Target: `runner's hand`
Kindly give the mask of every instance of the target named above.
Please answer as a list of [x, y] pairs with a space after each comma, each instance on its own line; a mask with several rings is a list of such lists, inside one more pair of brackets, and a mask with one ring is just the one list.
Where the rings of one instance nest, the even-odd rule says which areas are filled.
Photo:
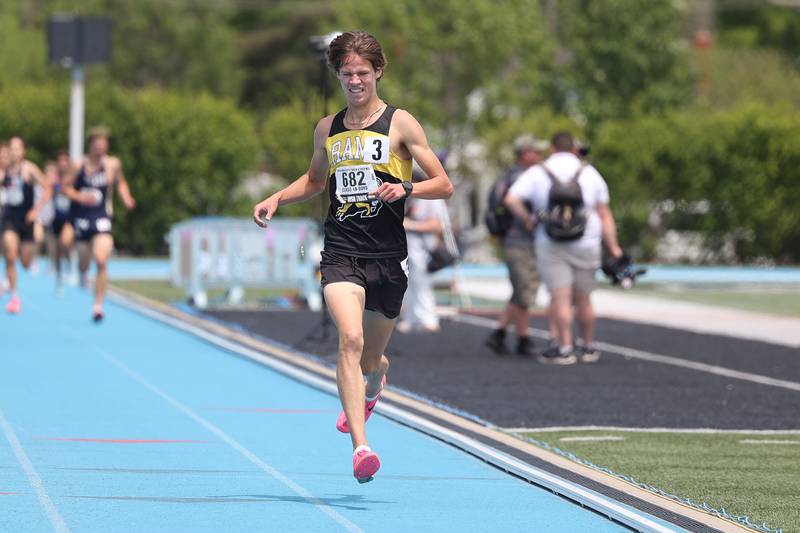
[[35, 209], [30, 209], [26, 214], [25, 220], [27, 224], [30, 224], [35, 222], [38, 214]]
[[255, 223], [262, 228], [266, 228], [269, 221], [277, 210], [278, 206], [278, 199], [274, 196], [270, 196], [270, 197], [257, 204], [254, 208], [253, 213], [253, 218]]
[[131, 196], [128, 197], [123, 199], [123, 203], [125, 204], [127, 210], [131, 211], [131, 210], [135, 209], [136, 205], [136, 203], [135, 199]]
[[396, 201], [405, 197], [405, 190], [401, 184], [385, 182], [369, 195], [384, 202], [389, 203]]

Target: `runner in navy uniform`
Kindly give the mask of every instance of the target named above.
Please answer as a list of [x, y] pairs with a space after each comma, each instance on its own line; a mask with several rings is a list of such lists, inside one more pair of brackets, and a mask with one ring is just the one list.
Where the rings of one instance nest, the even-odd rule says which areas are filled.
[[[20, 136], [14, 136], [9, 142], [10, 161], [2, 176], [2, 183], [4, 208], [2, 218], [2, 237], [4, 248], [5, 263], [11, 298], [5, 309], [10, 313], [19, 313], [21, 309], [21, 302], [17, 292], [17, 280], [16, 261], [18, 256], [26, 269], [31, 265], [34, 254], [34, 223], [41, 209], [50, 201], [51, 189], [39, 167], [32, 162], [25, 159], [25, 142]], [[38, 202], [34, 203], [34, 187], [36, 183], [42, 188], [42, 194]]]
[[72, 175], [73, 171], [69, 155], [65, 150], [58, 151], [56, 162], [48, 169], [47, 176], [52, 186], [53, 196], [54, 217], [48, 229], [48, 246], [50, 255], [53, 261], [56, 277], [57, 288], [60, 292], [62, 285], [62, 258], [67, 264], [67, 272], [71, 271], [70, 259], [74, 238], [74, 231], [72, 223], [72, 202], [64, 191], [65, 183]]
[[89, 153], [83, 160], [75, 163], [75, 177], [66, 179], [63, 191], [74, 203], [72, 214], [79, 257], [79, 267], [82, 286], [86, 285], [90, 261], [93, 257], [97, 267], [92, 315], [95, 322], [101, 321], [104, 317], [103, 304], [108, 282], [107, 264], [113, 249], [111, 210], [112, 197], [115, 186], [122, 201], [128, 210], [133, 210], [136, 204], [123, 174], [120, 160], [116, 157], [108, 155], [109, 133], [105, 128], [96, 128], [91, 131], [88, 139]]
[[[437, 157], [430, 149], [423, 129], [410, 113], [385, 104], [377, 95], [377, 82], [383, 75], [386, 62], [380, 44], [372, 35], [358, 31], [343, 33], [331, 42], [328, 52], [328, 63], [336, 73], [347, 101], [347, 108], [318, 122], [314, 134], [314, 150], [308, 171], [283, 189], [256, 205], [253, 212], [255, 222], [264, 228], [280, 206], [309, 199], [329, 187], [331, 206], [324, 227], [325, 241], [320, 268], [326, 303], [339, 332], [339, 354], [337, 364], [337, 383], [343, 410], [335, 424], [339, 431], [350, 433], [353, 449], [353, 474], [360, 483], [370, 481], [380, 466], [378, 456], [367, 444], [365, 422], [380, 396], [390, 362], [383, 353], [395, 324], [407, 284], [407, 248], [403, 223], [404, 204], [407, 197], [426, 199], [448, 198], [452, 193], [452, 184]], [[412, 158], [431, 179], [411, 185]]]

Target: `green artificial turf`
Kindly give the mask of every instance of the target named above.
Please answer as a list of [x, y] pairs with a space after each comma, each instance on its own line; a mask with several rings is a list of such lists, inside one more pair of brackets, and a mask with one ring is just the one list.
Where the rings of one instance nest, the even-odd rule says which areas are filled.
[[[749, 516], [752, 522], [760, 524], [765, 522], [773, 529], [782, 528], [785, 532], [800, 531], [800, 434], [738, 434], [654, 433], [593, 430], [530, 433], [525, 436], [572, 453], [578, 457], [678, 496], [719, 509], [723, 508], [731, 514]], [[563, 441], [562, 438], [595, 436], [623, 437], [621, 441]], [[790, 441], [796, 444], [767, 443], [763, 444], [749, 444], [740, 442], [745, 440], [766, 441]]]

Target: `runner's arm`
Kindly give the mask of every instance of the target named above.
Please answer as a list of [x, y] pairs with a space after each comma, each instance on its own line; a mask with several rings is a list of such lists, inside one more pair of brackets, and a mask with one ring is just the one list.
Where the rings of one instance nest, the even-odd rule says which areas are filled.
[[299, 177], [286, 187], [275, 193], [256, 205], [253, 211], [253, 217], [256, 224], [262, 227], [266, 227], [266, 221], [270, 220], [277, 210], [279, 206], [304, 201], [320, 193], [325, 190], [329, 167], [325, 145], [331, 121], [329, 116], [319, 121], [314, 132], [314, 150], [308, 171]]
[[34, 221], [38, 215], [51, 199], [52, 197], [52, 187], [43, 173], [35, 163], [28, 162], [26, 166], [34, 180], [42, 189], [42, 194], [39, 200], [28, 213], [26, 216], [29, 222]]
[[62, 182], [62, 193], [74, 202], [83, 205], [92, 205], [95, 200], [84, 195], [74, 187], [75, 180], [80, 167], [80, 162], [76, 162], [71, 165], [69, 174]]
[[[397, 110], [394, 115], [401, 142], [429, 179], [414, 183], [411, 197], [423, 199], [447, 199], [453, 194], [453, 186], [446, 172], [441, 163], [429, 146], [426, 136], [422, 127], [414, 117], [404, 110]], [[384, 202], [392, 202], [405, 197], [405, 191], [401, 184], [391, 183], [384, 183], [373, 193]]]
[[114, 158], [116, 171], [115, 176], [115, 180], [117, 187], [117, 193], [125, 205], [128, 210], [132, 210], [136, 207], [136, 202], [130, 191], [129, 185], [124, 175], [121, 162], [118, 158]]

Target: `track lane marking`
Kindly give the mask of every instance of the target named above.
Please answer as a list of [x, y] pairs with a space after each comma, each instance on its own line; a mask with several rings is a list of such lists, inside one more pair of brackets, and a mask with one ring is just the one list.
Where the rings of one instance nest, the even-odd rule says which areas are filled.
[[[80, 336], [74, 329], [52, 320], [38, 308], [34, 308], [37, 314], [57, 326], [68, 336], [82, 345], [91, 348], [93, 352], [135, 381], [216, 436], [272, 478], [282, 483], [299, 496], [327, 515], [346, 530], [353, 533], [364, 533], [360, 527], [337, 512], [329, 505], [315, 497], [307, 490], [266, 462], [221, 429], [192, 410], [149, 381], [126, 365], [100, 346], [90, 342], [84, 337]], [[59, 533], [68, 533], [69, 529], [55, 529]], [[0, 422], [4, 421], [0, 410]]]
[[501, 428], [503, 432], [514, 433], [537, 433], [583, 431], [631, 432], [634, 433], [680, 433], [703, 434], [739, 434], [772, 435], [800, 435], [800, 430], [791, 429], [783, 430], [741, 429], [690, 428], [665, 428], [663, 427], [645, 428], [589, 425], [587, 426], [560, 426], [538, 427], [529, 428], [525, 427], [511, 428]]
[[[777, 387], [800, 392], [800, 383], [736, 370], [676, 357], [663, 355], [604, 342], [596, 342], [592, 344], [602, 351], [614, 353], [625, 357], [642, 360], [684, 368], [768, 386]], [[450, 320], [492, 329], [496, 326], [496, 321], [480, 317], [464, 315], [450, 317]], [[547, 331], [529, 327], [528, 332], [532, 335], [546, 340], [550, 337]]]
[[36, 492], [37, 497], [45, 512], [54, 530], [58, 533], [69, 533], [69, 529], [63, 519], [63, 518], [49, 496], [44, 485], [10, 424], [7, 420], [1, 408], [0, 411], [0, 425], [6, 438], [11, 446], [17, 460], [27, 476], [29, 482]]

